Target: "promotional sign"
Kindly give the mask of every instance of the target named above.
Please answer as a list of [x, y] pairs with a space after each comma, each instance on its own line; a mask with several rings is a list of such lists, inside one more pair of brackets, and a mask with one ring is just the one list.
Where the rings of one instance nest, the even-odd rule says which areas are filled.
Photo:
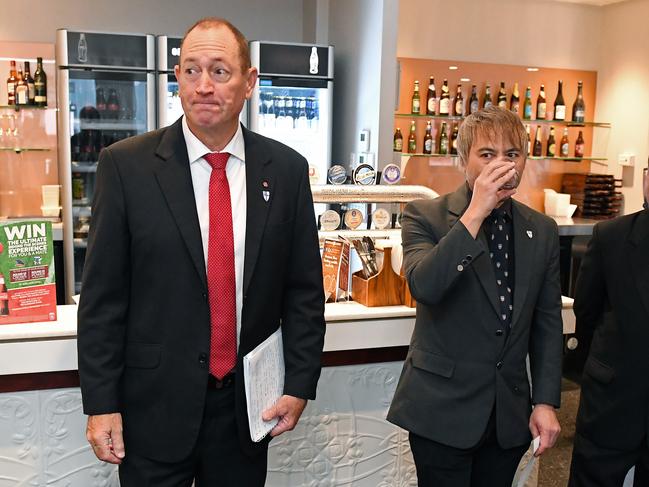
[[0, 324], [48, 321], [56, 321], [56, 297], [52, 230], [51, 221], [13, 221], [0, 223]]
[[325, 295], [326, 302], [335, 302], [349, 296], [349, 262], [350, 246], [348, 242], [340, 240], [330, 239], [325, 239], [322, 257], [323, 274]]

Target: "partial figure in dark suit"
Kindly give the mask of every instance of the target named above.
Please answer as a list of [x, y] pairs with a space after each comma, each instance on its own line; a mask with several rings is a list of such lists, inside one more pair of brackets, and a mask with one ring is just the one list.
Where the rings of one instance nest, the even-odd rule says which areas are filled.
[[621, 487], [628, 470], [636, 464], [634, 486], [645, 487], [649, 485], [649, 344], [649, 210], [646, 205], [649, 198], [649, 179], [645, 168], [644, 185], [645, 210], [596, 224], [579, 272], [574, 305], [577, 327], [583, 327], [591, 332], [592, 340], [584, 369], [569, 483], [570, 487]]
[[176, 72], [184, 116], [171, 126], [112, 145], [100, 157], [78, 320], [78, 356], [84, 412], [89, 415], [87, 437], [98, 458], [119, 465], [121, 487], [212, 486], [261, 486], [265, 483], [269, 437], [257, 444], [250, 440], [241, 358], [281, 327], [286, 371], [284, 393], [275, 406], [265, 412], [264, 419], [279, 418], [272, 437], [294, 428], [308, 400], [315, 397], [324, 338], [324, 298], [318, 240], [306, 160], [287, 146], [245, 130], [237, 119], [257, 80], [257, 70], [251, 66], [246, 38], [224, 19], [210, 18], [197, 22], [185, 35]]
[[[525, 167], [527, 142], [525, 129], [515, 113], [491, 106], [467, 117], [459, 128], [458, 151], [467, 181], [456, 191], [433, 200], [411, 202], [405, 209], [402, 222], [405, 276], [417, 305], [416, 323], [409, 350], [387, 419], [410, 432], [410, 442], [420, 486], [504, 487], [510, 486], [518, 464], [533, 437], [541, 436], [537, 456], [555, 444], [560, 428], [554, 411], [560, 402], [562, 335], [558, 229], [553, 220], [512, 199]], [[528, 353], [532, 384], [531, 392], [526, 367]]]

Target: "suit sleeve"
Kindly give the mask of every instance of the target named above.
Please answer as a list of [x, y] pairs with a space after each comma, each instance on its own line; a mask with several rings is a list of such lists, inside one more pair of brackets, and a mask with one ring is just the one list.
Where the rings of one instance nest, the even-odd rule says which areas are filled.
[[307, 399], [315, 398], [317, 384], [321, 369], [321, 355], [323, 350], [325, 329], [324, 312], [324, 291], [318, 237], [312, 198], [308, 177], [308, 166], [302, 158], [301, 174], [296, 203], [296, 215], [293, 231], [291, 249], [292, 257], [285, 282], [282, 323], [282, 330], [284, 346], [285, 372], [284, 394]]
[[529, 351], [530, 367], [532, 382], [532, 404], [547, 404], [559, 408], [560, 402], [563, 344], [563, 328], [561, 314], [560, 264], [559, 255], [559, 238], [557, 224], [553, 223], [551, 229], [548, 257], [543, 283], [535, 305], [530, 338]]
[[78, 365], [84, 413], [91, 415], [119, 412], [121, 407], [119, 384], [123, 370], [126, 314], [128, 307], [129, 285], [129, 235], [124, 197], [119, 174], [110, 149], [105, 149], [101, 154], [98, 166], [93, 209], [83, 276], [83, 285], [78, 312]]
[[[412, 295], [420, 304], [435, 305], [442, 301], [461, 275], [466, 272], [474, 260], [485, 252], [484, 246], [477, 240], [473, 238], [464, 225], [459, 221], [444, 235], [440, 239], [428, 220], [430, 217], [424, 214], [419, 201], [407, 205], [404, 211], [402, 221], [402, 240], [404, 255], [404, 271]], [[442, 224], [447, 225], [445, 220]]]
[[575, 293], [574, 310], [576, 317], [576, 326], [580, 340], [580, 347], [583, 351], [588, 350], [588, 346], [592, 340], [595, 328], [600, 321], [607, 301], [605, 279], [602, 267], [602, 260], [600, 224], [594, 226], [592, 237], [589, 242], [586, 252], [582, 260], [578, 275]]

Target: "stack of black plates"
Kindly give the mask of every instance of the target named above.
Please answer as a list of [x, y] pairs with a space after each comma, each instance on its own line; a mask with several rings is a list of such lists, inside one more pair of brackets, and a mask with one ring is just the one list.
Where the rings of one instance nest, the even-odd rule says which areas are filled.
[[621, 192], [615, 191], [619, 186], [620, 180], [615, 180], [613, 175], [597, 174], [587, 173], [589, 174], [564, 174], [562, 182], [562, 192], [571, 194], [571, 203], [576, 204], [578, 207], [574, 216], [579, 217], [598, 219], [605, 219], [612, 218], [618, 215], [621, 209], [623, 201], [623, 197]]

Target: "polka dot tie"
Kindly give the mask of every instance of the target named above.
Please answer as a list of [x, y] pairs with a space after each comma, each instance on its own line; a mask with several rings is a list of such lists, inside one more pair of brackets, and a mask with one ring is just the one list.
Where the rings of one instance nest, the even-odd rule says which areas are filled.
[[203, 157], [212, 167], [209, 188], [209, 234], [207, 271], [211, 329], [209, 371], [216, 378], [221, 379], [235, 367], [237, 350], [236, 329], [236, 295], [233, 228], [230, 190], [225, 169], [230, 153], [209, 153]]
[[511, 260], [509, 231], [510, 225], [506, 211], [495, 209], [488, 218], [492, 230], [488, 234], [488, 241], [492, 263], [496, 278], [501, 321], [504, 325], [511, 326], [511, 321], [513, 310], [513, 294], [511, 269], [513, 268]]

